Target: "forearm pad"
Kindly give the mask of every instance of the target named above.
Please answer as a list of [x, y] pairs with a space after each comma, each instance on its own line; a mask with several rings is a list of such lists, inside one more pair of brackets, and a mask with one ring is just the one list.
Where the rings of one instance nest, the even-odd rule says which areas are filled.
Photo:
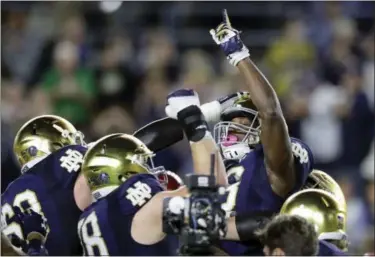
[[258, 241], [257, 237], [255, 232], [258, 230], [263, 228], [271, 219], [275, 214], [274, 212], [252, 212], [254, 213], [245, 214], [236, 216], [236, 227], [238, 235], [239, 235], [240, 241], [244, 242], [249, 241]]
[[180, 122], [187, 137], [189, 141], [196, 142], [201, 140], [205, 135], [207, 130], [208, 130], [208, 126], [204, 116], [202, 112], [198, 106], [194, 105], [192, 105], [180, 111], [177, 115], [177, 117]]

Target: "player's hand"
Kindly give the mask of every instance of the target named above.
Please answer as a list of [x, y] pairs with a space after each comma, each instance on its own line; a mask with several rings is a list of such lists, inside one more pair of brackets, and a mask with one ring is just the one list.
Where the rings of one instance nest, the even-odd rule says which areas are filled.
[[[24, 214], [17, 206], [14, 210], [19, 220], [23, 230], [23, 234], [26, 241], [23, 240], [20, 242], [22, 250], [25, 253], [29, 256], [47, 256], [48, 252], [44, 246], [44, 243], [46, 239], [48, 231], [48, 225], [46, 219], [42, 216], [34, 211], [30, 207]], [[12, 242], [13, 244], [14, 238]]]
[[178, 113], [183, 110], [190, 106], [194, 105], [199, 107], [200, 106], [200, 102], [198, 94], [193, 90], [191, 89], [180, 89], [175, 91], [174, 91], [167, 96], [167, 105], [165, 109], [166, 115], [171, 118], [176, 119], [177, 119]]
[[210, 32], [211, 35], [216, 44], [219, 45], [224, 52], [231, 65], [235, 66], [242, 60], [250, 56], [248, 48], [244, 45], [239, 36], [240, 32], [232, 27], [226, 9], [223, 9], [223, 22], [219, 24], [219, 26], [215, 29], [211, 29]]
[[48, 225], [46, 219], [42, 216], [31, 209], [27, 209], [25, 213], [24, 213], [17, 208], [16, 213], [20, 220], [23, 229], [24, 237], [28, 239], [34, 233], [38, 233], [42, 240], [45, 240], [46, 237], [48, 232]]

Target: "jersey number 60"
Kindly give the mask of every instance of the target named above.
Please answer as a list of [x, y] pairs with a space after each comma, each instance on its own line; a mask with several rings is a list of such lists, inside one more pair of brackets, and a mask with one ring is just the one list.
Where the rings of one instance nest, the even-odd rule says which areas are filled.
[[[7, 220], [11, 220], [14, 217], [15, 213], [12, 206], [16, 206], [20, 208], [23, 213], [26, 209], [22, 207], [22, 204], [25, 203], [29, 206], [27, 207], [30, 208], [37, 213], [44, 216], [42, 209], [36, 194], [34, 191], [28, 189], [23, 192], [18, 194], [14, 198], [13, 204], [11, 205], [8, 203], [4, 204], [1, 209], [2, 214]], [[20, 238], [20, 239], [24, 239], [22, 229], [20, 224], [14, 221], [7, 225], [7, 226], [2, 232], [7, 236], [14, 234]]]

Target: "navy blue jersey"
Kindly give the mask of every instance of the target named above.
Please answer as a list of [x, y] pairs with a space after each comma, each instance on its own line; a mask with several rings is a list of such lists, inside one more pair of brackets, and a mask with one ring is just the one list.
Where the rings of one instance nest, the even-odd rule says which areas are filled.
[[50, 230], [45, 245], [50, 255], [81, 255], [82, 251], [79, 240], [76, 228], [81, 212], [76, 205], [73, 192], [74, 185], [79, 174], [84, 155], [87, 149], [85, 147], [77, 145], [64, 147], [42, 159], [34, 165], [29, 167], [27, 171], [10, 184], [2, 196], [2, 213], [6, 218], [8, 225], [3, 232], [8, 235], [15, 234], [23, 239], [21, 228], [17, 223], [13, 221], [14, 212], [11, 206], [17, 206], [24, 210], [30, 208], [44, 216], [47, 220]]
[[335, 245], [324, 240], [320, 240], [319, 243], [319, 251], [318, 256], [346, 256], [347, 254], [341, 250]]
[[156, 177], [150, 174], [135, 175], [130, 178], [108, 195], [100, 199], [85, 210], [81, 216], [78, 225], [78, 231], [84, 251], [85, 255], [105, 256], [106, 255], [117, 256], [122, 255], [145, 256], [176, 255], [178, 244], [177, 238], [172, 236], [168, 236], [158, 243], [151, 245], [142, 245], [133, 240], [131, 233], [131, 227], [133, 218], [137, 211], [143, 207], [154, 195], [164, 190], [156, 178]]
[[[268, 211], [278, 213], [287, 197], [301, 189], [312, 169], [313, 161], [313, 157], [311, 151], [308, 146], [298, 139], [291, 138], [292, 149], [294, 157], [296, 176], [296, 181], [295, 186], [286, 198], [281, 197], [274, 193], [269, 182], [264, 159], [263, 147], [259, 145], [242, 159], [239, 166], [236, 166], [227, 171], [231, 182], [230, 186], [227, 189], [227, 194], [222, 208], [232, 215], [239, 214], [243, 214], [260, 211]], [[230, 242], [222, 241], [222, 248], [231, 255], [241, 255], [248, 249], [239, 242]]]

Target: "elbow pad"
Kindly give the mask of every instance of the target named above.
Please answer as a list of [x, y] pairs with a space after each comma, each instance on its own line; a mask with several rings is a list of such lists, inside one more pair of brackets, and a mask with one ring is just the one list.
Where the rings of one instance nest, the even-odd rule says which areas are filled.
[[244, 242], [249, 241], [258, 241], [258, 239], [255, 232], [264, 227], [271, 219], [276, 213], [272, 212], [268, 212], [264, 211], [265, 212], [255, 212], [247, 214], [244, 214], [236, 216], [236, 221], [235, 219], [236, 227], [237, 231], [240, 239], [240, 241]]

